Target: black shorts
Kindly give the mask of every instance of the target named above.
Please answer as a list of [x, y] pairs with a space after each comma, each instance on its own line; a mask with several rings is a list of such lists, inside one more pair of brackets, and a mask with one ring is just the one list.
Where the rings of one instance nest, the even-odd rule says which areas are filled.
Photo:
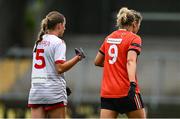
[[115, 111], [121, 113], [121, 114], [129, 112], [140, 109], [144, 108], [143, 100], [142, 99], [140, 94], [136, 94], [133, 100], [131, 99], [128, 98], [130, 97], [114, 98], [105, 98], [101, 97], [101, 109], [107, 109]]

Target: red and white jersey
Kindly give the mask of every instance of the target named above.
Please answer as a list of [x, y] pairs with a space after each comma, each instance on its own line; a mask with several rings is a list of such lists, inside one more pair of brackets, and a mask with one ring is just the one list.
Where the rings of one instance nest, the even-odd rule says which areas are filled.
[[55, 63], [64, 63], [66, 60], [66, 55], [65, 57], [66, 51], [66, 47], [65, 42], [56, 36], [54, 35], [47, 34], [42, 37], [43, 39], [42, 41], [38, 43], [36, 52], [33, 52], [32, 74], [31, 81], [31, 87], [29, 97], [29, 104], [51, 104], [63, 101], [67, 104], [66, 86], [66, 82], [64, 78], [64, 73], [60, 74], [58, 74], [55, 67]]
[[[101, 53], [105, 55], [104, 65], [103, 72], [103, 76], [101, 88], [101, 97], [110, 98], [118, 98], [122, 97], [127, 96], [129, 88], [130, 83], [129, 82], [128, 74], [127, 69], [127, 54], [129, 50], [133, 50], [137, 52], [137, 54], [140, 54], [141, 50], [141, 38], [135, 34], [131, 32], [124, 30], [120, 29], [122, 30], [119, 30], [115, 31], [108, 36], [107, 36], [100, 49], [99, 50]], [[136, 92], [139, 93], [139, 89], [138, 84], [137, 85]], [[136, 83], [137, 83], [137, 79], [136, 78]]]

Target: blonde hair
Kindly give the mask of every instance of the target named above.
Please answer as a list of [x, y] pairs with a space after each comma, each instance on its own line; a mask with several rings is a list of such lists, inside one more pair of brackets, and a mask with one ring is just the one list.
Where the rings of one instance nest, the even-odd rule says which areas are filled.
[[40, 31], [38, 35], [38, 37], [35, 43], [36, 45], [35, 50], [34, 48], [34, 52], [36, 52], [36, 48], [38, 44], [38, 43], [42, 41], [42, 36], [48, 32], [48, 30], [53, 30], [58, 23], [63, 23], [65, 19], [64, 15], [63, 15], [60, 13], [56, 11], [51, 11], [53, 12], [49, 12], [46, 16], [41, 22], [41, 27]]
[[117, 22], [116, 26], [121, 28], [125, 26], [131, 26], [134, 21], [139, 22], [141, 22], [142, 18], [141, 14], [138, 12], [134, 10], [131, 10], [126, 7], [124, 7], [120, 9], [117, 15]]

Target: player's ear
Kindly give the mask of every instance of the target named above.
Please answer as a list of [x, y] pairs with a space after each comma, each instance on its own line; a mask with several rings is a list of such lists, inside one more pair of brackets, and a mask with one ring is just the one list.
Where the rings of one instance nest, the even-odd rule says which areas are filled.
[[136, 26], [136, 22], [133, 22], [132, 25], [134, 29]]
[[57, 26], [58, 29], [62, 29], [62, 23], [58, 23]]

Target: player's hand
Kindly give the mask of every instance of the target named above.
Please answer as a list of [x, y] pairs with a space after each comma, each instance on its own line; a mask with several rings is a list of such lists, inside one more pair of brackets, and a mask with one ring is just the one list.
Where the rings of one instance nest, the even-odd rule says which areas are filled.
[[68, 96], [72, 93], [70, 88], [68, 87], [66, 87], [67, 96]]
[[128, 96], [130, 99], [134, 99], [135, 95], [136, 91], [135, 93], [136, 85], [136, 83], [134, 82], [130, 82], [130, 86], [128, 94]]
[[84, 52], [82, 48], [75, 48], [75, 51], [76, 55], [80, 56], [80, 59], [82, 59], [86, 57]]

